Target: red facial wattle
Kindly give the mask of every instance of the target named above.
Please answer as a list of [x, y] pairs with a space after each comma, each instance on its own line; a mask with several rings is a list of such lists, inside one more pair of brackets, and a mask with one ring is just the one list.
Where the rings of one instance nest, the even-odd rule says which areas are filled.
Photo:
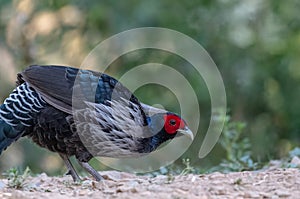
[[164, 118], [165, 122], [164, 126], [165, 130], [168, 134], [175, 134], [178, 129], [183, 129], [185, 125], [184, 122], [179, 116], [175, 115], [165, 115]]

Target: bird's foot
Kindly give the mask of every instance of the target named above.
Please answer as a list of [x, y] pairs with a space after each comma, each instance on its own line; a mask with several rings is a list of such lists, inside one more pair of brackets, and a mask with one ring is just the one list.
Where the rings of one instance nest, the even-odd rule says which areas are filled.
[[64, 161], [66, 166], [67, 166], [68, 170], [69, 171], [65, 174], [67, 175], [71, 175], [75, 183], [76, 182], [80, 182], [81, 180], [79, 176], [76, 172], [69, 158], [64, 154], [60, 154], [60, 155]]
[[78, 161], [81, 166], [89, 173], [94, 177], [96, 181], [100, 181], [105, 179], [91, 166], [86, 162], [84, 162]]
[[71, 175], [71, 170], [69, 170], [63, 175]]

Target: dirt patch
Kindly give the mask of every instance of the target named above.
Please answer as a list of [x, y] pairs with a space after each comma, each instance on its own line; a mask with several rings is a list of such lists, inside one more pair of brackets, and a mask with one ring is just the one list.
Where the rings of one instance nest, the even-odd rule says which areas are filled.
[[48, 177], [45, 173], [35, 177], [28, 177], [22, 190], [18, 190], [7, 187], [8, 180], [4, 179], [0, 180], [0, 198], [12, 198], [16, 199], [39, 198], [47, 199], [88, 198], [162, 198], [222, 198], [300, 198], [300, 169], [289, 169], [275, 169], [263, 171], [241, 172], [225, 174], [217, 173], [202, 175], [197, 175], [191, 174], [183, 176], [160, 176], [154, 177], [140, 176], [116, 171], [100, 172], [107, 179], [99, 183], [88, 178], [84, 179], [80, 184], [76, 184], [71, 180], [70, 176], [58, 177]]

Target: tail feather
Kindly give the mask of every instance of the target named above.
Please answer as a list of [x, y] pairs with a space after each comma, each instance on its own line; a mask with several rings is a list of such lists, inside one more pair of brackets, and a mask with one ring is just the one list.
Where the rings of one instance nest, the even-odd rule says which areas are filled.
[[13, 142], [18, 139], [19, 136], [17, 132], [8, 124], [4, 121], [0, 119], [0, 154]]
[[45, 102], [35, 90], [30, 87], [27, 83], [23, 83], [16, 88], [9, 96], [0, 107], [0, 153], [8, 147], [11, 143], [15, 141], [24, 134], [26, 129], [32, 125], [34, 115], [38, 112], [43, 108], [44, 108]]

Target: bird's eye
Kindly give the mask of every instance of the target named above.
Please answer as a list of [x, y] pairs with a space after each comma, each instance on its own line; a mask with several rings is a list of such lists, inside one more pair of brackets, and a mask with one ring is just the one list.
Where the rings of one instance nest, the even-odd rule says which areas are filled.
[[175, 126], [176, 125], [176, 121], [173, 119], [172, 118], [169, 122], [169, 123], [171, 126]]

